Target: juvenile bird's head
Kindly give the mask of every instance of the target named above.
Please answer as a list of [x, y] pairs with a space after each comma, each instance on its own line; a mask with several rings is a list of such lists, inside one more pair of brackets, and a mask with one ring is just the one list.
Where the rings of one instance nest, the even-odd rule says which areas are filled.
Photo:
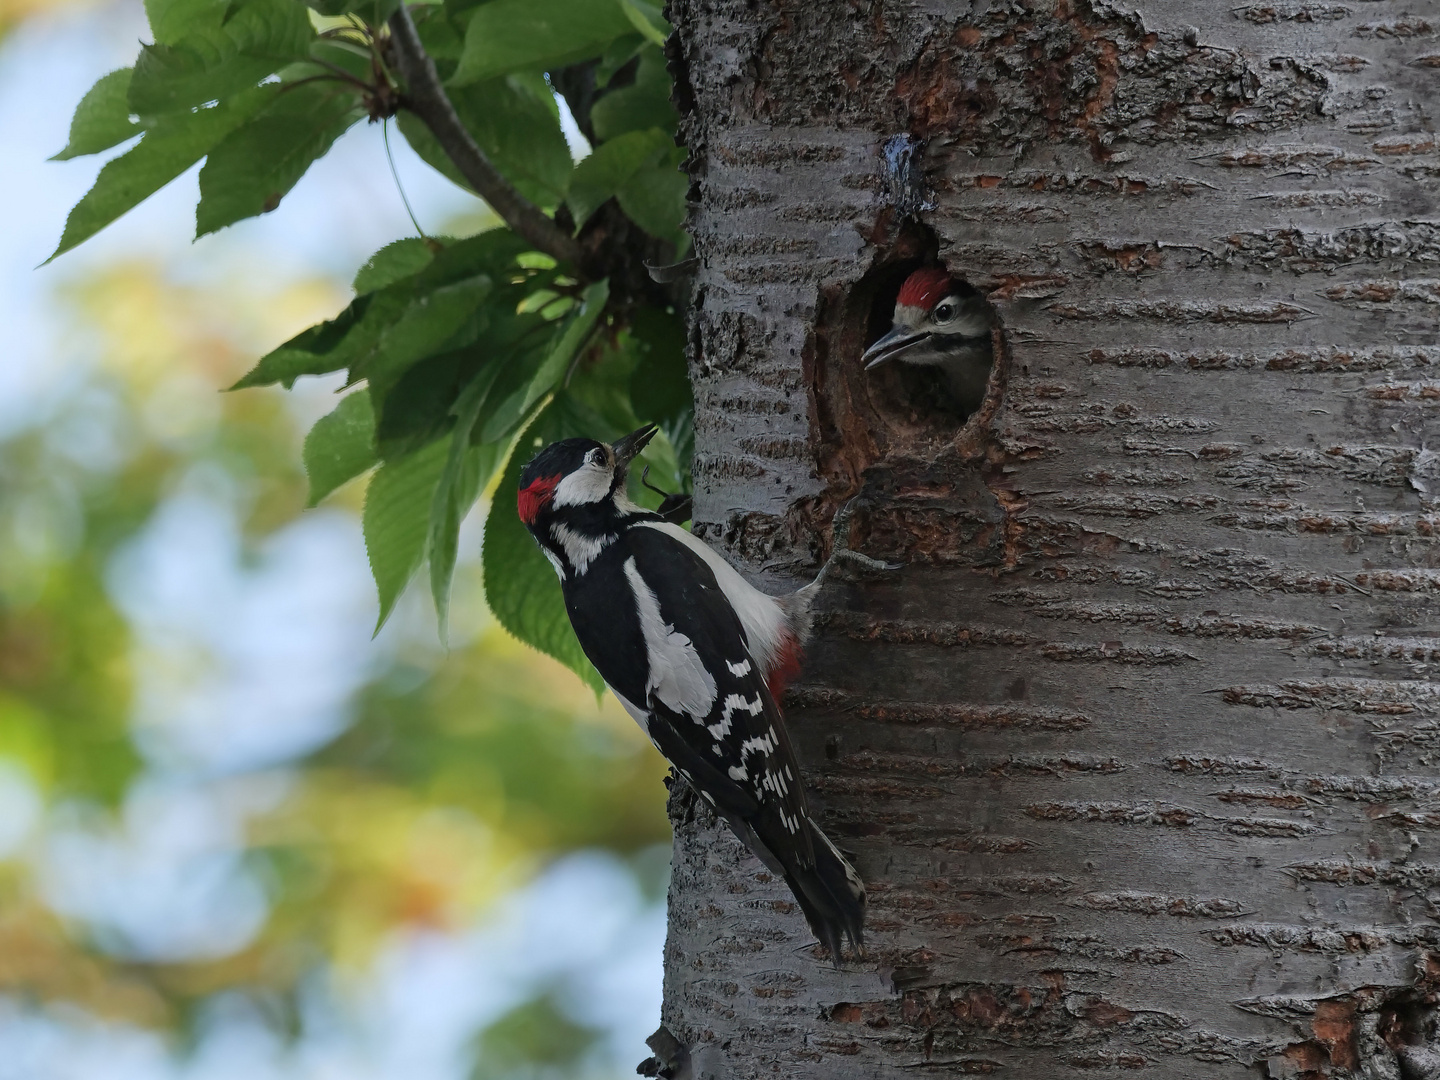
[[648, 424], [611, 444], [585, 438], [566, 439], [546, 446], [521, 470], [516, 510], [522, 520], [536, 536], [547, 533], [550, 522], [571, 519], [578, 525], [583, 523], [602, 528], [611, 518], [635, 511], [624, 491], [629, 464], [646, 446], [658, 430], [654, 424]]
[[867, 371], [894, 360], [914, 365], [937, 367], [943, 369], [958, 402], [969, 410], [975, 408], [983, 395], [992, 356], [993, 311], [977, 291], [953, 280], [944, 268], [932, 267], [916, 270], [905, 280], [898, 295], [891, 329], [867, 348], [861, 359]]

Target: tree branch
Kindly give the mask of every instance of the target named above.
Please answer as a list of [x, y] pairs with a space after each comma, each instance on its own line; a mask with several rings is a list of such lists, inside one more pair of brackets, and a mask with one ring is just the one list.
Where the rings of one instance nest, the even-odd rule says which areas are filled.
[[400, 102], [425, 123], [465, 179], [510, 228], [541, 251], [579, 270], [584, 256], [580, 245], [537, 207], [518, 193], [479, 147], [460, 120], [440, 81], [434, 64], [424, 47], [404, 2], [389, 21], [397, 64], [407, 89]]

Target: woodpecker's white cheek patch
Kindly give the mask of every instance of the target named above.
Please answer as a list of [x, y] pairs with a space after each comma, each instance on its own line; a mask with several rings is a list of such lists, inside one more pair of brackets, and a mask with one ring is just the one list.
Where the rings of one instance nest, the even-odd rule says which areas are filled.
[[574, 567], [577, 577], [585, 574], [591, 562], [603, 552], [616, 538], [612, 533], [597, 537], [576, 532], [557, 522], [552, 525], [550, 533], [563, 550], [568, 561]]
[[613, 478], [613, 472], [609, 467], [586, 464], [560, 480], [554, 491], [553, 507], [575, 506], [596, 503], [608, 497]]
[[714, 678], [705, 668], [692, 641], [663, 620], [656, 595], [640, 574], [633, 556], [624, 562], [624, 572], [634, 594], [646, 648], [649, 672], [646, 690], [668, 708], [700, 720], [708, 716], [716, 701], [717, 691]]

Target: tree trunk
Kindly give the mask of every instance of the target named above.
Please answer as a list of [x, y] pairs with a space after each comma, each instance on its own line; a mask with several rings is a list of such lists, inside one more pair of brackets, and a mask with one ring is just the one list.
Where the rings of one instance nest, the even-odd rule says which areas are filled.
[[[818, 952], [789, 896], [714, 818], [678, 796], [664, 1018], [701, 1077], [864, 1077], [984, 1073], [1045, 1080], [1122, 1069], [1157, 1078], [1431, 1077], [1440, 968], [1440, 688], [1440, 558], [1440, 349], [1434, 344], [1440, 291], [1440, 145], [1429, 117], [1440, 102], [1440, 5], [1433, 0], [1255, 3], [1143, 0], [1138, 11], [1093, 0], [671, 0], [672, 57], [694, 181], [697, 531], [778, 590], [814, 572], [836, 507], [859, 492], [852, 547], [906, 564], [895, 577], [827, 587], [803, 682], [784, 703], [819, 821], [854, 858], [871, 891], [867, 956], [836, 971]], [[903, 275], [934, 256], [989, 295], [1003, 322], [989, 399], [964, 426], [909, 371], [861, 372], [858, 355], [886, 324]]]

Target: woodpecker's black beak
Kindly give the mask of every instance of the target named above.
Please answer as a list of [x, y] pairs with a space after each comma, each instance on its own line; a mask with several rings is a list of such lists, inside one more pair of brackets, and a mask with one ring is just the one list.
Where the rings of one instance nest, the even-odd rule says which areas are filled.
[[873, 369], [897, 357], [919, 344], [930, 339], [932, 335], [931, 331], [916, 330], [903, 325], [895, 325], [892, 329], [871, 345], [861, 357], [865, 370]]
[[632, 460], [645, 448], [659, 429], [656, 424], [647, 424], [613, 443], [611, 449], [615, 456], [617, 473], [624, 471]]

